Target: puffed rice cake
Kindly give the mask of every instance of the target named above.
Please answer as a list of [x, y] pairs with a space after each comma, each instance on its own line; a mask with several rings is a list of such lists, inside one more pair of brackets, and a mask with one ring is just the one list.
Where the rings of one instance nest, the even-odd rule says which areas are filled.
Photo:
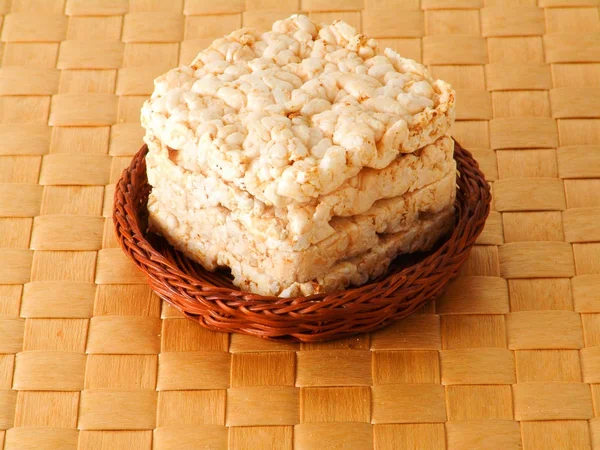
[[173, 69], [156, 79], [153, 97], [143, 105], [141, 118], [149, 151], [146, 157], [148, 180], [152, 188], [148, 203], [150, 227], [181, 251], [210, 270], [229, 266], [239, 288], [266, 295], [293, 296], [330, 291], [360, 284], [383, 273], [397, 254], [427, 250], [453, 225], [456, 169], [449, 129], [454, 119], [454, 91], [445, 81], [433, 80], [423, 66], [388, 49], [378, 54], [376, 41], [359, 34], [349, 25], [338, 20], [331, 25], [317, 25], [304, 16], [296, 15], [275, 23], [271, 32], [262, 33], [244, 28], [214, 42], [189, 65]]

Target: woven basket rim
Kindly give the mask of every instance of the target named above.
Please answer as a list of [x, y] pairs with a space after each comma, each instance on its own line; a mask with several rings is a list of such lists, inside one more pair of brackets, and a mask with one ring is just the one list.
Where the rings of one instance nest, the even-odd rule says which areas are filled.
[[403, 266], [393, 266], [387, 275], [365, 285], [331, 293], [321, 293], [305, 297], [284, 298], [260, 295], [242, 291], [232, 286], [224, 275], [207, 271], [167, 245], [148, 241], [143, 218], [150, 188], [147, 182], [145, 166], [146, 144], [139, 150], [115, 187], [113, 218], [116, 234], [121, 247], [133, 262], [145, 275], [151, 287], [158, 295], [187, 316], [212, 330], [243, 333], [273, 339], [287, 339], [306, 342], [326, 340], [381, 328], [393, 320], [409, 315], [442, 290], [449, 280], [457, 274], [482, 230], [490, 209], [491, 194], [489, 186], [471, 154], [456, 143], [454, 152], [458, 171], [455, 227], [447, 238], [415, 263]]

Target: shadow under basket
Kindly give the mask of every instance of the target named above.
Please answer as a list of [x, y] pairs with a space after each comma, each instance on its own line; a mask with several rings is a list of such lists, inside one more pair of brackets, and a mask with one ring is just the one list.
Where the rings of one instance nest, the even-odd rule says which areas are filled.
[[171, 247], [164, 239], [147, 231], [147, 200], [151, 188], [147, 183], [145, 156], [148, 150], [143, 145], [123, 174], [115, 189], [113, 219], [117, 237], [123, 250], [138, 268], [144, 272], [152, 289], [163, 299], [190, 318], [206, 328], [217, 331], [242, 333], [270, 339], [310, 342], [329, 340], [380, 329], [395, 320], [408, 316], [432, 298], [442, 292], [448, 281], [458, 273], [483, 227], [489, 213], [491, 196], [489, 187], [471, 154], [456, 143], [454, 156], [459, 174], [457, 178], [456, 215], [454, 229], [429, 252], [413, 255], [402, 255], [393, 263], [385, 275], [363, 286], [332, 293], [319, 294], [306, 297], [284, 298], [266, 296], [240, 291], [233, 285], [231, 276], [225, 271], [209, 272]]

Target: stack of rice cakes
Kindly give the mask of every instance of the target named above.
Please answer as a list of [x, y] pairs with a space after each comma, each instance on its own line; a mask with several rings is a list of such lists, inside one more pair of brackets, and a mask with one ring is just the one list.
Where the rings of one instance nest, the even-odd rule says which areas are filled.
[[148, 180], [152, 188], [148, 203], [150, 226], [181, 251], [210, 270], [225, 266], [230, 268], [239, 289], [266, 295], [291, 296], [328, 292], [363, 283], [382, 274], [398, 254], [427, 250], [453, 226], [456, 169], [449, 129], [454, 119], [454, 92], [446, 82], [432, 79], [423, 66], [388, 49], [378, 55], [376, 41], [357, 33], [351, 26], [338, 20], [331, 25], [317, 25], [304, 16], [294, 16], [274, 24], [272, 31], [261, 34], [252, 29], [242, 29], [216, 41], [189, 65], [174, 69], [155, 80], [155, 92], [142, 108], [142, 123], [146, 130]]

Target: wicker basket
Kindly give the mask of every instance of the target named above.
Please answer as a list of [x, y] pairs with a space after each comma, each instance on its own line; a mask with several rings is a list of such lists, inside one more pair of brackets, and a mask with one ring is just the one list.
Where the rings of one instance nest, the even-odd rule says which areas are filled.
[[191, 319], [212, 330], [243, 333], [271, 339], [283, 339], [307, 342], [322, 341], [375, 330], [412, 313], [434, 296], [440, 293], [451, 278], [455, 276], [468, 256], [471, 248], [483, 228], [489, 212], [491, 196], [489, 187], [471, 154], [456, 143], [455, 157], [460, 175], [457, 177], [456, 224], [452, 234], [428, 253], [398, 258], [385, 276], [366, 285], [340, 292], [293, 298], [268, 297], [241, 291], [233, 286], [230, 276], [224, 272], [209, 272], [174, 249], [162, 238], [147, 232], [147, 216], [146, 207], [150, 187], [147, 182], [145, 158], [147, 147], [142, 147], [122, 176], [116, 187], [113, 218], [117, 236], [124, 251], [145, 274], [152, 289], [160, 296]]

